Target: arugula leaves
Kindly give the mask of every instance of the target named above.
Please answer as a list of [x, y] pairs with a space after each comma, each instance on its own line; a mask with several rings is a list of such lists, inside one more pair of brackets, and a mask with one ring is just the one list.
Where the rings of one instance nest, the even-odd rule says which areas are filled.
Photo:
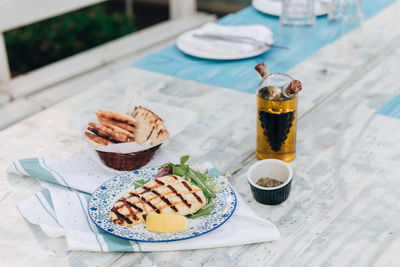
[[173, 168], [172, 174], [183, 177], [184, 179], [197, 186], [202, 190], [207, 201], [206, 205], [201, 209], [195, 213], [187, 216], [187, 217], [191, 218], [195, 218], [208, 215], [212, 213], [212, 212], [215, 207], [213, 200], [216, 196], [215, 191], [214, 193], [215, 184], [209, 185], [208, 183], [209, 177], [208, 171], [202, 172], [196, 170], [191, 168], [186, 164], [189, 158], [188, 154], [180, 158], [180, 164], [167, 163], [160, 167], [160, 169], [165, 166], [169, 166]]
[[193, 214], [186, 215], [187, 218], [194, 219], [199, 217], [206, 216], [211, 214], [215, 207], [215, 203], [210, 202], [204, 207]]
[[181, 157], [180, 160], [180, 165], [184, 165], [189, 159], [189, 155], [185, 155]]
[[139, 180], [134, 181], [131, 183], [135, 186], [135, 190], [136, 189], [143, 186], [144, 184], [148, 182], [148, 180], [141, 179]]

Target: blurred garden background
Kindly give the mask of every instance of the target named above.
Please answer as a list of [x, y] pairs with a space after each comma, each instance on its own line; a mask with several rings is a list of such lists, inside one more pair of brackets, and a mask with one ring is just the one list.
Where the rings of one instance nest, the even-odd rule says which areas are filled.
[[[114, 0], [108, 1], [58, 16], [5, 32], [4, 34], [10, 67], [11, 76], [14, 77], [94, 47], [107, 42], [150, 26], [169, 19], [168, 0]], [[197, 0], [198, 11], [216, 14], [219, 18], [228, 13], [235, 12], [250, 4], [251, 0]]]
[[177, 37], [183, 33], [196, 28], [230, 13], [236, 12], [250, 5], [252, 0], [56, 0], [0, 0], [0, 130], [37, 113], [90, 88], [104, 79], [118, 73], [144, 57], [174, 43]]

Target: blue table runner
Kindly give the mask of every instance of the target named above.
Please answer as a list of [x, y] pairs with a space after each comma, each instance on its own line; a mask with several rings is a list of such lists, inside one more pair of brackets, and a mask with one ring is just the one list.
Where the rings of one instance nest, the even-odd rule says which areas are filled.
[[400, 119], [400, 95], [398, 95], [390, 101], [377, 112], [379, 114], [395, 118]]
[[[160, 51], [145, 57], [134, 63], [134, 67], [140, 68], [169, 75], [210, 84], [229, 88], [250, 93], [255, 93], [258, 82], [258, 78], [254, 70], [254, 66], [261, 62], [265, 62], [271, 72], [287, 72], [295, 66], [313, 54], [324, 46], [336, 40], [356, 26], [342, 27], [341, 21], [328, 21], [326, 16], [318, 17], [314, 27], [284, 27], [280, 26], [278, 17], [271, 16], [261, 13], [251, 6], [241, 11], [225, 16], [216, 22], [223, 25], [237, 25], [260, 24], [268, 26], [274, 34], [274, 38], [280, 44], [288, 46], [289, 50], [273, 48], [266, 53], [259, 56], [247, 59], [229, 61], [211, 60], [196, 58], [182, 53], [174, 44]], [[363, 0], [363, 7], [365, 20], [371, 17], [396, 0]]]

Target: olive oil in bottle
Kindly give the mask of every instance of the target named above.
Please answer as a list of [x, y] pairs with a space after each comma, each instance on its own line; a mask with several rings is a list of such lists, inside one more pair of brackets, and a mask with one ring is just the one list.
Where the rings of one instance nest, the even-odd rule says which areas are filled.
[[278, 73], [269, 74], [264, 64], [260, 63], [256, 68], [262, 79], [258, 87], [257, 94], [257, 129], [256, 152], [257, 158], [262, 159], [273, 158], [282, 160], [288, 162], [293, 160], [296, 155], [297, 110], [298, 99], [297, 94], [301, 89], [301, 82], [292, 79], [289, 75]]
[[257, 130], [256, 153], [257, 158], [261, 159], [274, 158], [288, 162], [294, 160], [296, 153], [297, 108], [297, 96], [291, 99], [271, 100], [263, 98], [262, 94], [257, 96]]

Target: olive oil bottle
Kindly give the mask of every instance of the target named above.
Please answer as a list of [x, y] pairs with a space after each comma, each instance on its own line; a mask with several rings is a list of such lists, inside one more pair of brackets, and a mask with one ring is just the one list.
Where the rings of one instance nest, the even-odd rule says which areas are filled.
[[262, 159], [273, 158], [282, 160], [288, 162], [293, 160], [296, 155], [297, 110], [298, 101], [297, 92], [301, 90], [301, 83], [292, 79], [289, 75], [278, 73], [269, 74], [264, 64], [262, 69], [256, 68], [262, 78], [257, 91], [257, 129], [256, 152], [257, 158]]
[[288, 162], [294, 160], [296, 153], [296, 142], [297, 120], [297, 96], [291, 99], [283, 100], [269, 100], [257, 95], [257, 131], [256, 154], [259, 159], [276, 158]]

